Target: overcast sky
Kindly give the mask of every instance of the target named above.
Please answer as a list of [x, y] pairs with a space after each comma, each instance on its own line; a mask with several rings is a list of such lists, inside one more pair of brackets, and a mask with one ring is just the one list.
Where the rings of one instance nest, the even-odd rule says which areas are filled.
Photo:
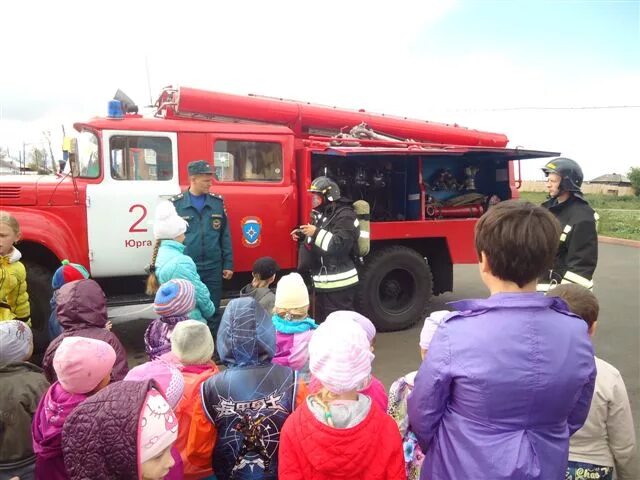
[[[106, 113], [107, 102], [120, 87], [140, 105], [146, 105], [167, 85], [184, 85], [240, 94], [257, 93], [464, 125], [508, 134], [511, 146], [559, 151], [581, 163], [588, 179], [604, 173], [626, 173], [631, 165], [640, 166], [640, 155], [636, 146], [640, 127], [640, 0], [578, 1], [379, 1], [356, 2], [262, 1], [207, 2], [181, 1], [37, 2], [3, 2], [0, 35], [0, 143], [15, 154], [23, 142], [41, 142], [43, 130], [51, 130], [56, 156], [60, 150], [62, 123], [69, 131], [73, 122]], [[539, 161], [529, 162], [524, 171], [527, 178], [542, 178]]]

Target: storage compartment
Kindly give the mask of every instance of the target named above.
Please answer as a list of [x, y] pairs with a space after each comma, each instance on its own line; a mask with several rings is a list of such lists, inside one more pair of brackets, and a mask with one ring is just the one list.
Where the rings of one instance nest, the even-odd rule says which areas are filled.
[[511, 198], [508, 160], [501, 158], [473, 158], [470, 154], [463, 157], [443, 156], [428, 156], [421, 159], [422, 174], [426, 197], [425, 215], [426, 219], [480, 217], [490, 205]]
[[472, 151], [464, 154], [446, 152], [424, 155], [414, 152], [407, 154], [374, 154], [360, 151], [346, 152], [346, 150], [313, 153], [311, 169], [314, 177], [324, 175], [331, 177], [339, 186], [343, 195], [353, 200], [365, 199], [371, 205], [371, 220], [376, 222], [452, 218], [476, 218], [482, 215], [488, 206], [511, 197], [508, 160], [502, 155], [489, 156], [485, 151], [482, 156], [474, 156]]
[[347, 197], [354, 201], [362, 199], [368, 202], [371, 208], [371, 221], [387, 221], [422, 220], [421, 207], [420, 164], [419, 157], [395, 155], [375, 155], [351, 153], [346, 156], [323, 153], [313, 153], [311, 169], [314, 178], [324, 175], [330, 177], [339, 185], [342, 196]]

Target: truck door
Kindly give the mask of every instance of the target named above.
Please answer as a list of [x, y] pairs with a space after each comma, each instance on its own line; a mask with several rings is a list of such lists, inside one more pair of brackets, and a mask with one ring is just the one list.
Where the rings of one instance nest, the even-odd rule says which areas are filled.
[[168, 198], [180, 192], [177, 163], [177, 139], [175, 133], [163, 132], [121, 131], [102, 131], [102, 166], [104, 173], [102, 183], [87, 186], [87, 215], [90, 265], [92, 276], [99, 277], [144, 275], [152, 254], [153, 241], [152, 220], [157, 202], [163, 198]]
[[297, 192], [293, 167], [293, 139], [292, 135], [242, 134], [211, 134], [214, 166], [216, 173], [212, 190], [223, 195], [231, 228], [234, 256], [234, 267], [236, 271], [251, 271], [253, 262], [261, 256], [270, 256], [276, 259], [282, 269], [295, 267], [296, 252], [289, 233], [297, 224]]

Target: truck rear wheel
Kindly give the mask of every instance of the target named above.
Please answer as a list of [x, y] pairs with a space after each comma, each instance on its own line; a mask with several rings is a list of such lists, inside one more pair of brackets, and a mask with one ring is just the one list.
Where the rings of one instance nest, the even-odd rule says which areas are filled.
[[360, 285], [357, 296], [357, 302], [358, 310], [369, 318], [376, 326], [379, 331], [395, 331], [409, 328], [425, 316], [429, 300], [432, 294], [432, 278], [430, 268], [423, 256], [411, 248], [396, 245], [382, 248], [369, 254], [366, 258], [364, 265], [360, 272]]
[[27, 287], [30, 303], [32, 328], [34, 340], [34, 353], [38, 359], [38, 354], [44, 353], [49, 343], [48, 325], [48, 321], [50, 313], [50, 301], [52, 294], [51, 280], [52, 278], [52, 272], [37, 264], [25, 262], [25, 266], [27, 274]]

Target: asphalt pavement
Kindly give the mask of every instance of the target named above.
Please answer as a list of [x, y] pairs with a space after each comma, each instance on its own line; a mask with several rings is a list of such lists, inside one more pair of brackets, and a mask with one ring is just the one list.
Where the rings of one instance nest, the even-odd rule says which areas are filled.
[[[599, 243], [600, 256], [594, 282], [594, 291], [600, 302], [600, 315], [594, 343], [597, 355], [619, 369], [626, 384], [632, 406], [637, 439], [640, 436], [640, 248]], [[408, 372], [418, 368], [420, 361], [418, 342], [421, 325], [420, 321], [412, 328], [401, 332], [378, 334], [375, 349], [374, 373], [388, 388], [394, 380]], [[114, 323], [114, 330], [122, 340], [129, 353], [130, 364], [134, 365], [145, 361], [143, 334], [147, 324], [153, 316], [151, 305], [143, 306], [111, 308], [110, 315]], [[447, 309], [447, 302], [467, 298], [483, 298], [489, 294], [480, 280], [477, 265], [456, 265], [454, 272], [454, 293], [448, 293], [432, 298], [432, 310]]]

